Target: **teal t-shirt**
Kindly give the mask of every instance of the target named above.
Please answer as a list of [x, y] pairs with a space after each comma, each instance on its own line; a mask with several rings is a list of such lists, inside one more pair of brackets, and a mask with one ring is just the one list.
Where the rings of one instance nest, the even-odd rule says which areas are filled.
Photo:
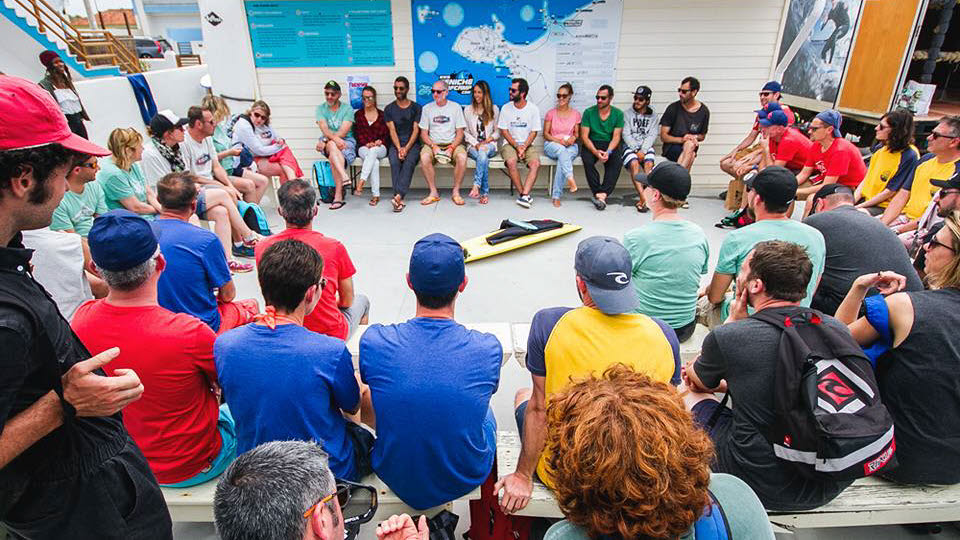
[[50, 228], [55, 231], [72, 230], [83, 237], [87, 236], [96, 216], [106, 213], [108, 210], [101, 187], [97, 181], [92, 181], [84, 185], [84, 191], [78, 194], [68, 189], [53, 214]]
[[[215, 127], [212, 139], [215, 149], [219, 153], [229, 149], [232, 145], [231, 139], [227, 134], [225, 127], [225, 122], [222, 122]], [[237, 166], [238, 156], [225, 156], [220, 162], [221, 166], [226, 170], [228, 174], [232, 174], [233, 169]]]
[[597, 106], [590, 106], [583, 112], [580, 126], [590, 128], [589, 138], [593, 141], [604, 142], [611, 142], [614, 128], [624, 128], [624, 117], [623, 113], [619, 108], [611, 106], [611, 111], [606, 120], [602, 120], [599, 115]]
[[[710, 478], [709, 490], [713, 495], [721, 509], [729, 527], [732, 539], [774, 540], [775, 536], [766, 512], [757, 496], [745, 482], [732, 475], [720, 473], [713, 473]], [[544, 540], [589, 540], [589, 536], [585, 529], [564, 520], [551, 526], [544, 536]], [[697, 536], [693, 527], [679, 539], [684, 540], [696, 540]], [[612, 536], [602, 536], [603, 539], [612, 539]]]
[[[335, 132], [339, 130], [341, 125], [344, 121], [348, 121], [352, 123], [354, 120], [354, 112], [350, 106], [341, 102], [337, 111], [333, 111], [325, 101], [316, 107], [316, 121], [324, 120], [331, 131]], [[351, 129], [346, 134], [344, 138], [353, 138], [353, 128], [351, 125]]]
[[[780, 240], [795, 243], [804, 247], [813, 264], [813, 272], [807, 288], [807, 294], [800, 304], [809, 307], [825, 265], [825, 243], [821, 232], [810, 226], [791, 219], [772, 219], [759, 221], [747, 226], [730, 232], [721, 246], [715, 272], [737, 276], [744, 259], [758, 242], [769, 240]], [[723, 306], [723, 318], [729, 315], [729, 300]]]
[[686, 220], [653, 221], [625, 234], [623, 243], [630, 254], [633, 266], [632, 279], [640, 301], [636, 312], [661, 319], [676, 330], [692, 322], [695, 318], [701, 276], [708, 272], [709, 243], [704, 232], [698, 225]]
[[[135, 197], [144, 204], [148, 204], [147, 195], [147, 185], [141, 169], [139, 163], [134, 163], [129, 171], [125, 171], [117, 167], [111, 157], [101, 161], [100, 170], [97, 174], [97, 180], [102, 188], [107, 208], [111, 210], [124, 208], [120, 201], [131, 196]], [[155, 219], [153, 214], [140, 215], [149, 220]]]

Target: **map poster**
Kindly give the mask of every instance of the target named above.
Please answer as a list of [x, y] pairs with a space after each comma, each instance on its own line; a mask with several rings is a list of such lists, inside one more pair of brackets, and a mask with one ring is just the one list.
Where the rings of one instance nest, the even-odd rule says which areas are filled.
[[256, 67], [394, 66], [394, 50], [390, 0], [281, 0], [271, 1], [247, 0], [245, 6]]
[[494, 103], [501, 106], [508, 101], [508, 91], [511, 78], [524, 77], [530, 85], [528, 100], [536, 104], [543, 114], [554, 106], [557, 87], [566, 81], [574, 86], [573, 106], [579, 110], [595, 104], [594, 95], [600, 84], [614, 84], [623, 4], [623, 0], [412, 0], [416, 100], [423, 105], [431, 100], [430, 87], [438, 79], [447, 80], [450, 90], [449, 99], [464, 105], [470, 103], [471, 86], [478, 80], [486, 80], [491, 87]]
[[782, 82], [783, 93], [823, 103], [828, 107], [833, 107], [837, 99], [845, 66], [852, 47], [856, 24], [861, 8], [861, 0], [790, 0], [774, 77]]

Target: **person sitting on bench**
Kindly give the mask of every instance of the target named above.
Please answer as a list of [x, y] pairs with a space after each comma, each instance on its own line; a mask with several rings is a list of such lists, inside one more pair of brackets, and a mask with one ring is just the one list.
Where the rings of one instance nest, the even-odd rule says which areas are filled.
[[[889, 272], [872, 273], [858, 277], [837, 312], [837, 318], [848, 325], [855, 339], [864, 347], [882, 345], [876, 360], [877, 380], [883, 402], [894, 419], [898, 467], [883, 475], [889, 479], [906, 484], [960, 484], [960, 339], [956, 331], [960, 323], [960, 213], [954, 211], [945, 218], [944, 225], [924, 247], [925, 255], [924, 271], [932, 289], [924, 291], [904, 291], [907, 282], [903, 276]], [[888, 295], [865, 298], [867, 290], [875, 288]], [[867, 308], [865, 317], [858, 317], [863, 302]]]
[[119, 355], [103, 368], [109, 376], [134, 370], [148, 391], [123, 411], [124, 425], [146, 458], [159, 483], [171, 487], [188, 487], [205, 482], [221, 474], [236, 456], [235, 424], [226, 407], [220, 408], [216, 391], [218, 381], [213, 359], [215, 335], [211, 328], [192, 315], [171, 312], [157, 304], [158, 280], [168, 265], [149, 223], [128, 210], [113, 210], [98, 218], [90, 230], [89, 244], [96, 270], [110, 288], [106, 298], [85, 303], [75, 313], [71, 326], [88, 350], [100, 351], [119, 346]]
[[897, 191], [898, 186], [902, 185], [913, 172], [919, 158], [919, 150], [914, 146], [915, 130], [913, 115], [909, 111], [900, 109], [889, 112], [882, 116], [875, 130], [875, 138], [876, 142], [864, 180], [857, 187], [855, 192], [856, 208], [864, 208], [872, 215], [877, 216], [883, 214]]
[[212, 232], [189, 223], [189, 217], [196, 212], [198, 191], [193, 174], [184, 172], [166, 174], [157, 184], [157, 196], [162, 209], [160, 216], [152, 222], [152, 227], [168, 265], [167, 271], [160, 276], [158, 298], [160, 305], [176, 313], [185, 313], [196, 316], [218, 333], [248, 323], [259, 310], [256, 299], [236, 300], [236, 287], [232, 280], [231, 271], [217, 238]]
[[[510, 101], [503, 106], [497, 120], [497, 126], [504, 140], [501, 152], [512, 184], [518, 191], [519, 195], [516, 202], [519, 206], [530, 209], [532, 203], [531, 192], [536, 179], [540, 163], [538, 150], [532, 145], [542, 128], [542, 123], [539, 108], [527, 99], [529, 88], [528, 82], [522, 78], [513, 78], [509, 90]], [[517, 164], [522, 161], [528, 169], [526, 179], [521, 182]]]
[[500, 505], [506, 514], [525, 508], [530, 499], [535, 473], [548, 486], [554, 486], [546, 465], [551, 461], [550, 453], [543, 451], [545, 439], [554, 435], [548, 432], [545, 412], [547, 401], [574, 379], [598, 372], [615, 363], [622, 363], [660, 382], [679, 384], [680, 356], [676, 333], [664, 322], [633, 311], [639, 306], [632, 280], [632, 262], [626, 249], [612, 237], [594, 236], [580, 242], [575, 255], [575, 285], [584, 304], [578, 308], [560, 307], [541, 309], [533, 318], [528, 338], [526, 365], [532, 376], [533, 387], [520, 389], [515, 396], [515, 416], [522, 442], [522, 449], [515, 472], [498, 480], [494, 491], [504, 490]]
[[435, 179], [435, 163], [454, 164], [454, 185], [453, 194], [460, 198], [459, 191], [466, 170], [467, 150], [462, 144], [466, 122], [461, 105], [447, 99], [449, 91], [446, 81], [438, 79], [432, 86], [433, 101], [422, 107], [419, 124], [419, 133], [423, 144], [420, 151], [420, 161], [422, 173], [430, 191], [427, 196], [421, 201], [421, 205], [429, 205], [440, 201]]
[[306, 315], [304, 325], [308, 330], [344, 340], [349, 339], [360, 325], [366, 325], [371, 301], [364, 295], [355, 293], [353, 277], [356, 273], [356, 269], [344, 245], [338, 241], [313, 230], [313, 220], [317, 213], [316, 191], [303, 179], [294, 179], [281, 186], [277, 193], [278, 211], [285, 222], [286, 229], [262, 240], [257, 246], [255, 253], [257, 264], [261, 260], [266, 249], [280, 241], [289, 239], [301, 241], [313, 247], [324, 261], [324, 277], [327, 285], [321, 290], [321, 297], [315, 309]]
[[[777, 240], [757, 243], [744, 260], [737, 277], [737, 296], [726, 324], [716, 327], [704, 340], [699, 358], [685, 365], [680, 389], [685, 405], [693, 414], [695, 421], [708, 432], [716, 448], [714, 472], [732, 474], [747, 482], [768, 510], [799, 511], [812, 509], [831, 501], [852, 482], [810, 478], [791, 463], [779, 459], [764, 435], [776, 419], [774, 397], [777, 362], [782, 331], [776, 326], [748, 316], [748, 307], [757, 312], [769, 309], [786, 316], [803, 312], [801, 300], [807, 296], [808, 284], [814, 276], [813, 264], [803, 245]], [[723, 407], [713, 394], [718, 391], [729, 393], [734, 408]], [[845, 330], [843, 322], [821, 313], [822, 324]]]
[[496, 454], [496, 422], [489, 403], [499, 384], [502, 355], [502, 345], [494, 335], [467, 329], [455, 320], [456, 298], [467, 286], [463, 250], [459, 243], [445, 235], [437, 233], [424, 237], [415, 244], [411, 255], [407, 280], [416, 297], [416, 317], [406, 322], [390, 325], [371, 325], [360, 340], [360, 373], [362, 381], [369, 385], [377, 419], [378, 435], [372, 454], [373, 467], [377, 474], [405, 503], [418, 510], [431, 508], [461, 497], [483, 483], [490, 475]]
[[317, 304], [325, 284], [323, 273], [324, 261], [314, 248], [298, 240], [288, 239], [276, 243], [265, 250], [258, 265], [258, 278], [267, 308], [254, 322], [221, 335], [215, 345], [215, 361], [223, 390], [236, 421], [238, 436], [238, 453], [243, 453], [262, 443], [279, 440], [319, 441], [330, 455], [330, 467], [338, 478], [356, 481], [371, 473], [369, 454], [373, 443], [373, 434], [355, 422], [361, 421], [374, 428], [368, 397], [356, 380], [351, 356], [342, 340], [316, 333], [303, 327], [304, 318]]
[[[746, 483], [731, 474], [710, 474], [709, 463], [713, 453], [709, 437], [696, 426], [672, 387], [617, 363], [590, 378], [572, 384], [551, 397], [547, 412], [548, 431], [557, 435], [549, 438], [546, 448], [553, 457], [551, 463], [556, 499], [566, 519], [549, 527], [544, 540], [587, 540], [591, 538], [693, 538], [703, 522], [721, 523], [719, 529], [728, 529], [731, 538], [774, 540], [773, 531], [761, 502]], [[608, 445], [598, 445], [596, 441], [608, 441]]]
[[867, 169], [859, 149], [851, 142], [843, 138], [839, 128], [842, 122], [842, 115], [834, 110], [826, 110], [816, 115], [809, 125], [809, 135], [812, 142], [804, 167], [797, 175], [798, 188], [796, 198], [806, 201], [804, 217], [809, 213], [813, 196], [823, 185], [838, 183], [855, 189], [865, 177]]
[[335, 195], [329, 209], [334, 210], [341, 208], [345, 203], [343, 199], [345, 195], [344, 191], [351, 180], [348, 169], [356, 158], [357, 143], [353, 135], [354, 112], [349, 103], [344, 104], [340, 101], [341, 93], [340, 85], [335, 80], [329, 80], [324, 87], [325, 102], [316, 107], [316, 122], [321, 131], [321, 135], [316, 146], [316, 151], [322, 153], [329, 160], [335, 180]]

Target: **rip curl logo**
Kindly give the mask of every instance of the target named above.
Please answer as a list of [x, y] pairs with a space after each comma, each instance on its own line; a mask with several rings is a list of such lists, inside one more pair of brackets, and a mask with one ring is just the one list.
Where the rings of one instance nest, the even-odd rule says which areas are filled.
[[830, 372], [823, 375], [818, 383], [818, 388], [820, 396], [830, 400], [837, 410], [841, 409], [851, 400], [856, 398], [856, 394], [849, 386], [836, 372]]
[[613, 277], [614, 281], [619, 284], [624, 285], [629, 283], [629, 277], [625, 273], [621, 272], [611, 272], [606, 275]]
[[895, 441], [893, 441], [887, 449], [874, 459], [864, 464], [864, 471], [865, 475], [871, 475], [884, 467], [893, 455], [895, 450]]

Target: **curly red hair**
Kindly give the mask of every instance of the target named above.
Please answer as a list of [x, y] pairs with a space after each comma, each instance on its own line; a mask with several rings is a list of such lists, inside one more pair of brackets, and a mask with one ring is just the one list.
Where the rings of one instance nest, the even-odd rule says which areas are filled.
[[712, 443], [706, 434], [695, 425], [674, 388], [643, 375], [622, 364], [614, 364], [600, 376], [577, 382], [550, 397], [547, 409], [548, 432], [546, 446], [551, 455], [547, 465], [555, 485], [555, 492], [560, 508], [569, 521], [586, 529], [593, 538], [603, 535], [616, 535], [622, 538], [670, 538], [684, 534], [702, 513], [708, 500], [709, 462], [713, 453]]

